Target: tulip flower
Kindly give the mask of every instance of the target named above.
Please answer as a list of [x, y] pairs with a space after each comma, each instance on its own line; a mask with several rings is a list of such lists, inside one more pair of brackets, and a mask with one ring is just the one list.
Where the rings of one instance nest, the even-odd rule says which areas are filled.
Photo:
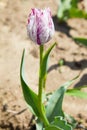
[[41, 45], [49, 41], [52, 37], [54, 33], [54, 26], [52, 18], [50, 9], [49, 8], [42, 10], [43, 9], [39, 9], [33, 8], [35, 9], [32, 9], [30, 14], [29, 14], [27, 26], [27, 32], [30, 39], [34, 42], [39, 45]]
[[[23, 92], [24, 98], [30, 109], [32, 113], [35, 117], [36, 126], [36, 130], [72, 130], [72, 125], [74, 129], [76, 124], [76, 121], [70, 116], [66, 116], [66, 115], [62, 109], [62, 106], [64, 95], [67, 91], [69, 93], [67, 90], [68, 88], [78, 76], [74, 78], [75, 79], [69, 81], [53, 92], [49, 94], [50, 93], [46, 94], [45, 92], [47, 75], [48, 73], [47, 67], [48, 61], [49, 56], [56, 43], [53, 43], [49, 48], [45, 50], [44, 47], [44, 43], [48, 42], [52, 37], [54, 33], [54, 26], [53, 21], [51, 16], [51, 12], [49, 8], [43, 10], [34, 8], [36, 9], [32, 9], [30, 15], [29, 13], [27, 28], [28, 35], [32, 41], [39, 45], [39, 74], [37, 88], [38, 86], [38, 93], [34, 92], [30, 86], [31, 85], [28, 85], [24, 76], [24, 66], [25, 48], [22, 55], [20, 70], [20, 76], [21, 84]], [[74, 125], [71, 119], [71, 122], [69, 119], [69, 123], [67, 122], [68, 118], [72, 119], [75, 121]], [[71, 89], [70, 93], [74, 95], [74, 96], [78, 94], [79, 93], [74, 94]], [[80, 96], [82, 93], [81, 91], [81, 93]], [[87, 95], [86, 93], [85, 95]]]

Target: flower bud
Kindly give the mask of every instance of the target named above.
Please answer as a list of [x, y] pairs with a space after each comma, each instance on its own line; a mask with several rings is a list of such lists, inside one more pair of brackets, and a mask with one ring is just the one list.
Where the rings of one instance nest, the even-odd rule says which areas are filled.
[[32, 8], [30, 15], [29, 13], [27, 28], [28, 35], [32, 41], [33, 41], [39, 45], [43, 44], [49, 41], [52, 37], [54, 33], [54, 26], [52, 18], [50, 9], [48, 8], [43, 10], [39, 9], [35, 9], [37, 8], [33, 9]]

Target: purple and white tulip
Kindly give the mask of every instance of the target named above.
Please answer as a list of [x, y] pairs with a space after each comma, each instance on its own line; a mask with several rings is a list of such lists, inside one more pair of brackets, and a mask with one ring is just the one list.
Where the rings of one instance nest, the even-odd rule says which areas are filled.
[[54, 26], [52, 18], [50, 9], [48, 8], [43, 10], [34, 8], [33, 10], [32, 8], [30, 15], [29, 13], [27, 28], [28, 35], [32, 41], [33, 41], [37, 44], [40, 45], [45, 43], [49, 41], [52, 37], [54, 33]]

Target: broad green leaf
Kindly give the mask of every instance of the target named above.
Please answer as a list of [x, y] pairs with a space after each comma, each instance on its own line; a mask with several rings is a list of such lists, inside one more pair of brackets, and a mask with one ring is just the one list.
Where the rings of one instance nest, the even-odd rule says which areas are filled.
[[46, 52], [44, 56], [43, 55], [43, 59], [41, 67], [41, 77], [43, 78], [44, 77], [47, 70], [47, 63], [49, 55], [51, 51], [56, 44], [55, 42]]
[[38, 118], [36, 121], [36, 130], [43, 130], [43, 123], [41, 121], [40, 122]]
[[25, 51], [24, 49], [22, 56], [21, 64], [20, 71], [20, 76], [21, 84], [23, 92], [24, 98], [28, 105], [33, 114], [34, 114], [39, 117], [40, 117], [39, 107], [38, 102], [38, 95], [37, 97], [36, 93], [33, 92], [30, 88], [30, 86], [29, 88], [25, 81], [24, 76], [24, 57]]
[[64, 130], [62, 129], [61, 129], [55, 126], [50, 126], [44, 129], [42, 130]]
[[[54, 130], [61, 130], [58, 126], [50, 125], [49, 127], [45, 128], [44, 127], [42, 122], [37, 119], [36, 122], [36, 130], [52, 130], [50, 129]], [[58, 129], [56, 129], [56, 128], [57, 128]]]
[[77, 3], [78, 5], [79, 0], [71, 0], [71, 4], [73, 8], [77, 8]]
[[44, 56], [43, 57], [43, 58], [40, 71], [40, 75], [41, 79], [44, 79], [45, 80], [47, 72], [47, 63], [49, 55], [51, 51], [56, 44], [55, 42], [46, 52]]
[[68, 89], [66, 93], [69, 95], [74, 96], [81, 98], [86, 98], [87, 100], [87, 93], [85, 92], [80, 91], [82, 90], [76, 89]]
[[67, 19], [68, 17], [68, 11], [71, 7], [71, 0], [60, 0], [60, 3], [58, 9], [57, 16], [60, 21], [63, 21]]
[[75, 126], [79, 123], [74, 119], [75, 118], [71, 116], [65, 113], [64, 112], [65, 118], [68, 122], [69, 125], [70, 123], [70, 127], [71, 125], [73, 129], [77, 127]]
[[85, 18], [86, 20], [87, 16], [87, 13], [84, 11], [77, 8], [71, 8], [69, 11], [69, 17], [72, 18]]
[[58, 117], [60, 116], [56, 117], [55, 117], [53, 122], [51, 124], [60, 128], [64, 130], [72, 130], [71, 126], [68, 124], [67, 124], [66, 120], [63, 119], [63, 117]]
[[58, 19], [62, 22], [63, 21], [65, 21], [69, 18], [83, 18], [87, 19], [87, 12], [83, 11], [85, 10], [81, 10], [78, 8], [78, 4], [79, 0], [60, 0], [60, 3], [58, 9], [57, 15]]
[[81, 45], [83, 45], [87, 47], [87, 39], [86, 38], [82, 38], [76, 37], [77, 38], [73, 38], [76, 42], [77, 43]]
[[64, 116], [62, 109], [62, 105], [63, 97], [65, 92], [65, 88], [63, 87], [61, 87], [61, 88], [54, 92], [50, 97], [50, 98], [47, 103], [46, 110], [46, 114], [49, 121], [50, 122], [52, 122], [55, 116]]
[[55, 116], [60, 116], [64, 117], [64, 114], [62, 110], [62, 104], [64, 96], [65, 93], [68, 87], [73, 83], [76, 78], [78, 78], [78, 76], [74, 78], [74, 79], [67, 82], [57, 90], [54, 92], [53, 93], [50, 97], [50, 98], [47, 103], [46, 110], [46, 114], [49, 121], [50, 122], [52, 122], [53, 121]]

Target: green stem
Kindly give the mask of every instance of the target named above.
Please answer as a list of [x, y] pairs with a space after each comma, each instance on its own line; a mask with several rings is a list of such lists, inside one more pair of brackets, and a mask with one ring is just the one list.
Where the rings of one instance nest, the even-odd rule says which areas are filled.
[[[42, 119], [44, 123], [45, 126], [48, 126], [49, 124], [48, 120], [45, 114], [43, 108], [44, 110], [43, 106], [42, 101], [43, 87], [43, 78], [42, 80], [40, 73], [39, 75], [39, 85], [38, 94], [39, 102], [39, 106], [41, 113]], [[42, 45], [40, 45], [40, 71], [41, 73], [41, 66], [43, 58], [43, 56], [44, 46]]]
[[[42, 61], [43, 57], [44, 47], [42, 44], [40, 47], [40, 70], [41, 68]], [[46, 81], [46, 75], [42, 80], [42, 82], [41, 82], [44, 89], [45, 89]]]
[[40, 45], [40, 68], [41, 70], [41, 66], [43, 57], [44, 46], [42, 45]]
[[39, 72], [40, 70], [39, 75], [39, 90], [38, 94], [40, 103], [42, 103], [42, 98], [43, 86], [43, 82], [40, 74], [41, 72], [41, 66], [43, 58], [43, 56], [44, 46], [42, 45], [40, 45], [40, 66], [39, 70], [40, 68]]

